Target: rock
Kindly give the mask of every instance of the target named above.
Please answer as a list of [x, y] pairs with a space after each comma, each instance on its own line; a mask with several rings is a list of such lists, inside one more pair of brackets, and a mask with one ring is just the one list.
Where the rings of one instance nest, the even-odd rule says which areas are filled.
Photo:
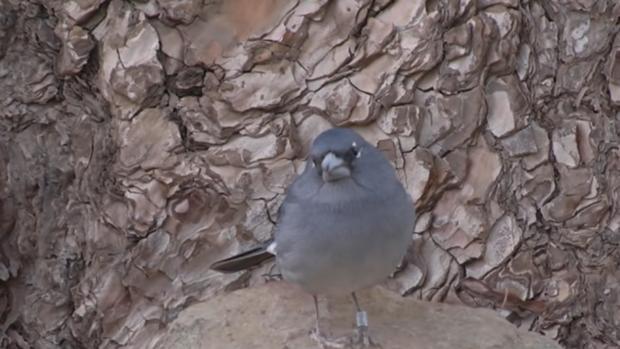
[[[259, 287], [240, 290], [213, 298], [206, 302], [194, 304], [180, 313], [177, 319], [170, 324], [168, 330], [156, 343], [154, 349], [229, 348], [278, 349], [282, 348], [313, 349], [319, 347], [309, 336], [315, 321], [312, 298], [294, 286], [283, 283], [274, 283]], [[518, 329], [492, 311], [445, 304], [426, 302], [401, 297], [379, 286], [358, 294], [363, 308], [368, 311], [371, 337], [385, 348], [440, 349], [446, 348], [481, 349], [501, 348], [506, 349], [561, 349], [558, 344], [538, 334]], [[349, 297], [320, 299], [321, 323], [322, 330], [332, 336], [350, 335], [354, 318], [354, 308]]]

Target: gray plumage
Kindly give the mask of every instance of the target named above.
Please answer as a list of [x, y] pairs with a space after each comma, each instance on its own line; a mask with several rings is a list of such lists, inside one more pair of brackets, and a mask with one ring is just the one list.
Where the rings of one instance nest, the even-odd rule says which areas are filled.
[[[334, 128], [321, 133], [313, 143], [304, 170], [289, 187], [279, 213], [275, 234], [276, 263], [284, 279], [298, 284], [308, 292], [314, 294], [340, 294], [349, 293], [379, 283], [392, 273], [403, 257], [410, 242], [414, 223], [414, 205], [396, 176], [394, 169], [381, 152], [352, 130], [343, 128]], [[245, 269], [269, 258], [268, 245], [264, 245], [212, 265], [212, 269], [229, 272]], [[325, 157], [343, 159], [345, 164], [333, 171]], [[326, 169], [336, 173], [332, 179], [325, 175]]]
[[313, 295], [316, 314], [316, 328], [313, 335], [324, 347], [335, 344], [321, 335], [317, 294], [351, 294], [357, 310], [357, 342], [365, 347], [373, 344], [368, 333], [367, 313], [360, 307], [355, 291], [377, 284], [385, 279], [394, 271], [406, 252], [411, 239], [414, 223], [414, 205], [397, 177], [394, 169], [381, 152], [352, 130], [343, 128], [334, 128], [321, 133], [314, 141], [303, 172], [291, 184], [279, 211], [274, 240], [235, 256], [214, 263], [210, 268], [224, 272], [233, 272], [249, 268], [275, 256], [277, 265], [284, 279], [297, 284]]

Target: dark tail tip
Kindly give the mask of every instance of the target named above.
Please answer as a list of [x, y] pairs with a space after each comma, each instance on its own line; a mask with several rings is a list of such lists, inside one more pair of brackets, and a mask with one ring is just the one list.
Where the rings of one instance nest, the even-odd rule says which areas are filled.
[[231, 273], [249, 269], [253, 267], [257, 266], [266, 261], [274, 258], [274, 255], [268, 252], [262, 246], [248, 251], [213, 263], [209, 268], [213, 270], [224, 273]]

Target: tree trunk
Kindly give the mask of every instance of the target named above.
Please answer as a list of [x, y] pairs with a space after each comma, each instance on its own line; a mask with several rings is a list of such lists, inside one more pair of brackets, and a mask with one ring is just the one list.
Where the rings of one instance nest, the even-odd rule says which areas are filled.
[[387, 154], [416, 202], [418, 219], [406, 267], [385, 285], [403, 295], [421, 299], [496, 308], [513, 323], [557, 339], [568, 348], [604, 348], [620, 346], [620, 251], [620, 156], [618, 124], [620, 97], [620, 6], [615, 1], [541, 0], [351, 0], [329, 1], [241, 0], [211, 1], [5, 0], [0, 3], [0, 347], [69, 348], [151, 347], [164, 326], [189, 304], [228, 290], [262, 283], [261, 271], [223, 276], [206, 269], [210, 263], [270, 237], [274, 217], [286, 187], [301, 168], [309, 141], [328, 126], [352, 126]]

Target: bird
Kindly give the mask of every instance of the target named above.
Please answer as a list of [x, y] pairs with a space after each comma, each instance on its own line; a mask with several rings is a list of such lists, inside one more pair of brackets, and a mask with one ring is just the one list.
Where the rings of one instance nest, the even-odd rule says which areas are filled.
[[226, 273], [247, 270], [275, 257], [275, 264], [284, 280], [296, 284], [313, 296], [317, 323], [312, 336], [324, 346], [340, 345], [323, 336], [320, 329], [318, 295], [350, 295], [356, 308], [356, 329], [354, 343], [365, 348], [376, 345], [369, 336], [367, 314], [360, 306], [355, 292], [380, 283], [388, 278], [402, 261], [411, 242], [415, 219], [414, 203], [397, 176], [395, 169], [383, 153], [351, 128], [335, 127], [322, 132], [313, 141], [306, 159], [304, 169], [287, 188], [284, 199], [278, 211], [273, 238], [237, 255], [215, 262], [209, 267], [213, 270]]

